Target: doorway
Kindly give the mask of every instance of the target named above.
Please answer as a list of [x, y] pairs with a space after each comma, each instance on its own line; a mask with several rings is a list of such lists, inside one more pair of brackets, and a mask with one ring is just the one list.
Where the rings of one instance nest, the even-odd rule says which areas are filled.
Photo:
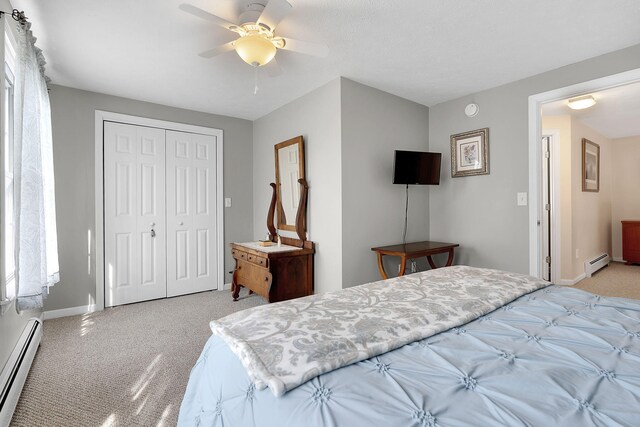
[[149, 119], [106, 112], [96, 111], [96, 304], [97, 308], [222, 288], [224, 275], [222, 136], [221, 130]]
[[[622, 87], [633, 83], [640, 82], [640, 68], [631, 71], [531, 96], [529, 100], [530, 150], [529, 163], [530, 219], [529, 229], [530, 235], [530, 274], [542, 278], [550, 277], [552, 282], [556, 284], [573, 284], [581, 279], [580, 274], [571, 280], [561, 280], [558, 274], [560, 263], [560, 246], [559, 213], [555, 210], [560, 208], [558, 185], [560, 174], [559, 168], [553, 166], [554, 151], [553, 142], [550, 158], [551, 164], [546, 164], [544, 145], [550, 141], [544, 137], [549, 136], [542, 126], [542, 106], [553, 102], [614, 88]], [[575, 249], [565, 254], [567, 263], [576, 263], [577, 258], [587, 256]], [[550, 252], [550, 272], [546, 272], [546, 261], [547, 251]], [[548, 204], [549, 193], [551, 193], [550, 211], [546, 209]], [[545, 221], [550, 221], [551, 228], [545, 227]], [[570, 226], [567, 230], [571, 239], [572, 231]], [[545, 165], [551, 167], [545, 170]], [[552, 216], [549, 220], [548, 213]]]

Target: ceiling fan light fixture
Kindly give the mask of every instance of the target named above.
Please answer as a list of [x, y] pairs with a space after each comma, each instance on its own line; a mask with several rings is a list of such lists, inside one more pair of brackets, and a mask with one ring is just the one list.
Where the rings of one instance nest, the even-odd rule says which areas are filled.
[[596, 104], [594, 97], [590, 95], [573, 98], [568, 100], [568, 104], [569, 108], [576, 110], [586, 109]]
[[277, 49], [271, 41], [260, 35], [246, 35], [235, 41], [234, 48], [243, 61], [252, 66], [262, 66], [270, 62], [275, 56]]

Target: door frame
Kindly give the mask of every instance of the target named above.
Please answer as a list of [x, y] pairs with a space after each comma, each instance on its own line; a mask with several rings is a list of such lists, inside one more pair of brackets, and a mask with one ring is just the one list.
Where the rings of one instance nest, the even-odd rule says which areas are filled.
[[[105, 294], [104, 236], [104, 121], [164, 129], [168, 130], [214, 136], [216, 137], [216, 195], [215, 199], [216, 223], [216, 244], [218, 251], [216, 262], [217, 268], [216, 288], [220, 291], [224, 287], [224, 238], [223, 149], [223, 130], [219, 129], [166, 121], [99, 110], [95, 110], [95, 249], [95, 280], [96, 284], [95, 303], [95, 310], [104, 310], [105, 306], [104, 292]], [[91, 236], [88, 236], [88, 257], [91, 258]]]
[[[543, 132], [542, 131], [542, 105], [554, 101], [566, 99], [632, 83], [640, 82], [640, 68], [576, 84], [529, 96], [528, 102], [529, 130], [529, 235], [529, 275], [536, 277], [540, 277], [541, 266], [540, 257], [542, 242], [542, 228], [538, 226], [542, 213], [542, 194], [541, 189], [542, 175], [541, 160], [540, 156]], [[552, 247], [559, 247], [555, 240], [560, 238], [560, 235], [552, 236], [554, 240]]]

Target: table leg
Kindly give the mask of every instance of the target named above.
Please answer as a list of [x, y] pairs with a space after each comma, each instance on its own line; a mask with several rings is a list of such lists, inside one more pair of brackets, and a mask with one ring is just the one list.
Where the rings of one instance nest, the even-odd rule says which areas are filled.
[[[454, 256], [454, 249], [452, 248], [447, 251], [448, 255], [448, 258], [446, 262], [445, 267], [451, 266], [453, 262]], [[436, 269], [438, 268], [436, 264], [434, 262], [430, 254], [429, 256], [428, 254], [427, 259], [429, 264], [432, 269]]]
[[449, 254], [448, 259], [445, 265], [446, 267], [451, 266], [454, 258], [454, 250], [452, 247], [448, 252]]
[[401, 262], [400, 267], [399, 276], [404, 276], [405, 272], [406, 264], [406, 256], [401, 256]]
[[377, 252], [377, 256], [378, 264], [379, 271], [383, 279], [388, 279], [388, 277], [384, 269], [382, 255], [381, 253]]
[[242, 287], [238, 284], [237, 275], [237, 267], [233, 272], [231, 288], [232, 292], [233, 301], [237, 301], [239, 296], [240, 287]]
[[432, 259], [431, 255], [428, 255], [427, 258], [429, 264], [432, 269], [436, 269], [438, 268]]

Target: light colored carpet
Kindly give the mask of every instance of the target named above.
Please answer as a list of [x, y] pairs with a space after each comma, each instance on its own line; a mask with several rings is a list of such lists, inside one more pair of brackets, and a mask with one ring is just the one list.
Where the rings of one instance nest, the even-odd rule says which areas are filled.
[[573, 286], [599, 295], [614, 297], [620, 297], [636, 299], [640, 299], [640, 265], [628, 265], [618, 262], [611, 262], [609, 266], [599, 270], [590, 278], [586, 278]]
[[234, 303], [228, 290], [209, 292], [118, 307], [87, 315], [44, 321], [44, 336], [13, 418], [11, 426], [171, 426], [176, 424], [180, 405], [191, 370], [211, 332], [208, 325], [209, 321], [237, 311], [265, 303], [264, 299], [255, 295], [247, 296]]

